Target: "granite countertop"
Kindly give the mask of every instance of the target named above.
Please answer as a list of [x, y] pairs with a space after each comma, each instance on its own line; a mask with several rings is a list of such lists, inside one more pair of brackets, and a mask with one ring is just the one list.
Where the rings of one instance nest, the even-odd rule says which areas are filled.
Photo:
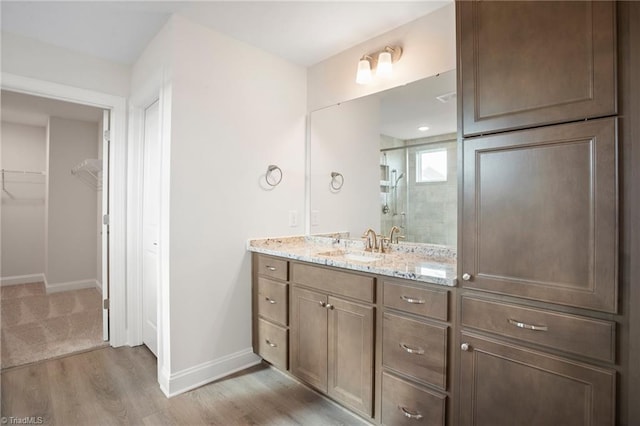
[[364, 251], [364, 241], [345, 239], [342, 234], [335, 234], [331, 237], [323, 236], [300, 236], [276, 238], [254, 239], [248, 241], [247, 247], [249, 251], [329, 266], [435, 284], [450, 286], [456, 286], [456, 251], [448, 247], [435, 245], [406, 243], [392, 244], [388, 253], [373, 253]]

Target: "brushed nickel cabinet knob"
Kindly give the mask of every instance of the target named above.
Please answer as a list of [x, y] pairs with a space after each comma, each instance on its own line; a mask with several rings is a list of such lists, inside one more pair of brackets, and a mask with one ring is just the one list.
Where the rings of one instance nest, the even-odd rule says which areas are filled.
[[470, 274], [466, 273], [465, 272], [462, 276], [462, 278], [464, 281], [468, 281], [473, 277]]

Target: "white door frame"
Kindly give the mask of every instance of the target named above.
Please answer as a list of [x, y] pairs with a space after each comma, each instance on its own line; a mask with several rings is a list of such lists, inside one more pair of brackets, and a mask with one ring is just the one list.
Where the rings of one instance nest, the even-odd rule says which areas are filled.
[[144, 110], [155, 101], [159, 101], [161, 177], [159, 224], [159, 265], [157, 297], [157, 361], [158, 381], [163, 392], [169, 397], [170, 362], [169, 283], [169, 209], [171, 110], [171, 91], [170, 72], [160, 68], [155, 74], [148, 78], [143, 86], [139, 87], [130, 95], [129, 103], [128, 198], [128, 240], [129, 260], [127, 277], [129, 302], [128, 316], [131, 326], [131, 338], [135, 345], [143, 344], [143, 319], [142, 250], [143, 211], [142, 207], [143, 183], [144, 125]]
[[3, 89], [31, 95], [87, 105], [110, 110], [112, 128], [110, 129], [111, 141], [109, 151], [110, 162], [109, 185], [109, 216], [110, 220], [109, 247], [110, 309], [109, 321], [111, 346], [132, 345], [133, 342], [128, 332], [126, 317], [127, 296], [126, 269], [127, 261], [126, 218], [127, 184], [126, 104], [125, 98], [94, 91], [2, 72], [0, 85]]

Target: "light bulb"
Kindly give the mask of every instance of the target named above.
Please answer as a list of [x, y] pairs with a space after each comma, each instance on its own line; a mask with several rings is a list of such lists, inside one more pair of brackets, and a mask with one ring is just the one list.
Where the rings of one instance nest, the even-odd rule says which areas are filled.
[[369, 84], [372, 80], [371, 65], [368, 59], [363, 58], [358, 62], [358, 66], [356, 80], [356, 84]]
[[393, 67], [392, 62], [392, 57], [391, 53], [387, 51], [384, 51], [379, 54], [378, 58], [378, 62], [376, 71], [376, 75], [381, 78], [392, 78], [392, 71]]

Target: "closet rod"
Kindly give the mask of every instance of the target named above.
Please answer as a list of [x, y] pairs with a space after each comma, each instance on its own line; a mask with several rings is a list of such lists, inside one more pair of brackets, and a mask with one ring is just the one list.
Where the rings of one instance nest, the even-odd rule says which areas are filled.
[[43, 171], [33, 171], [19, 170], [1, 169], [2, 173], [11, 173], [24, 174], [28, 174], [45, 175], [45, 172]]

